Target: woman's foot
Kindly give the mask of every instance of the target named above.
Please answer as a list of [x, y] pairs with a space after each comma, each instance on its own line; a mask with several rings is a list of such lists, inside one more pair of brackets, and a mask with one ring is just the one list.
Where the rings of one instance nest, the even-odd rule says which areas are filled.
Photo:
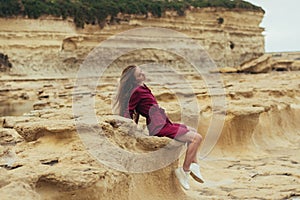
[[182, 167], [180, 167], [175, 170], [175, 174], [179, 181], [181, 185], [184, 189], [188, 190], [190, 189], [189, 182], [189, 176], [190, 172], [185, 172]]
[[191, 172], [191, 176], [198, 182], [200, 183], [204, 183], [204, 180], [200, 172], [200, 166], [196, 163], [191, 163], [190, 168]]

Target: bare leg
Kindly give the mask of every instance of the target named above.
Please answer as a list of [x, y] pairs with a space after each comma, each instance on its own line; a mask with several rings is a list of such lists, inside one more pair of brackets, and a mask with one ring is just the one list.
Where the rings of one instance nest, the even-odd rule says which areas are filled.
[[199, 147], [202, 140], [202, 139], [201, 135], [196, 132], [193, 132], [191, 131], [177, 138], [176, 139], [182, 142], [187, 142], [188, 144], [188, 145], [185, 158], [183, 165], [184, 172], [185, 171], [189, 171], [190, 166], [192, 162], [197, 162], [197, 155], [198, 147]]
[[[187, 126], [189, 131], [197, 133], [197, 130], [195, 128], [188, 126]], [[195, 157], [192, 162], [193, 163], [198, 163], [198, 160], [196, 154]], [[202, 136], [201, 139], [202, 141]], [[201, 135], [200, 134], [200, 136], [201, 136]]]

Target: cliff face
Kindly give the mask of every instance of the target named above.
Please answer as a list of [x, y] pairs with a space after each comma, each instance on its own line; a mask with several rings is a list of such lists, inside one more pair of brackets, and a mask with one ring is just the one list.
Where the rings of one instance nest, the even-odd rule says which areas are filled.
[[44, 17], [36, 20], [21, 18], [0, 19], [0, 48], [2, 52], [8, 56], [13, 66], [13, 72], [20, 73], [36, 73], [41, 72], [46, 73], [67, 71], [69, 75], [71, 71], [76, 72], [79, 65], [88, 53], [102, 41], [109, 37], [127, 30], [140, 27], [158, 27], [172, 29], [183, 33], [197, 41], [210, 55], [219, 67], [232, 66], [236, 66], [248, 60], [259, 56], [264, 53], [264, 38], [262, 34], [263, 29], [259, 25], [263, 17], [263, 12], [257, 11], [235, 10], [230, 10], [222, 8], [204, 8], [200, 9], [192, 8], [187, 11], [185, 16], [178, 16], [173, 12], [166, 12], [162, 18], [139, 16], [120, 15], [113, 20], [107, 19], [107, 23], [102, 30], [99, 26], [86, 25], [84, 29], [77, 29], [71, 20], [63, 20], [51, 17]]

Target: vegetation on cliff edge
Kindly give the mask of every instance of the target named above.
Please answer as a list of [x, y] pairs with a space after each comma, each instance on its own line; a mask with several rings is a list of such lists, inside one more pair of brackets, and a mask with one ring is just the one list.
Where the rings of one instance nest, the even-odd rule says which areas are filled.
[[232, 9], [236, 8], [250, 10], [258, 10], [264, 12], [262, 8], [241, 0], [0, 0], [0, 17], [4, 17], [17, 16], [21, 15], [36, 19], [43, 15], [51, 15], [65, 19], [69, 17], [73, 18], [77, 27], [83, 28], [85, 24], [98, 24], [102, 26], [107, 17], [111, 15], [111, 20], [114, 20], [118, 13], [145, 15], [149, 12], [156, 17], [161, 17], [166, 10], [173, 10], [177, 11], [178, 15], [184, 15], [185, 10], [191, 6], [196, 7], [220, 7]]

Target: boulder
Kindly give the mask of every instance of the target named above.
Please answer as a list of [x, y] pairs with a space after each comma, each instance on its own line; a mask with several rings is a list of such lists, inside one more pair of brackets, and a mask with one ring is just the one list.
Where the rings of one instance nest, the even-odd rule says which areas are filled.
[[17, 132], [27, 141], [34, 141], [43, 136], [47, 134], [67, 134], [72, 132], [76, 130], [75, 129], [74, 122], [70, 120], [41, 120], [43, 121], [29, 122], [19, 123], [14, 127]]
[[245, 62], [238, 67], [238, 72], [256, 73], [264, 73], [268, 72], [272, 70], [271, 55], [266, 54], [256, 59], [248, 60], [250, 61]]

